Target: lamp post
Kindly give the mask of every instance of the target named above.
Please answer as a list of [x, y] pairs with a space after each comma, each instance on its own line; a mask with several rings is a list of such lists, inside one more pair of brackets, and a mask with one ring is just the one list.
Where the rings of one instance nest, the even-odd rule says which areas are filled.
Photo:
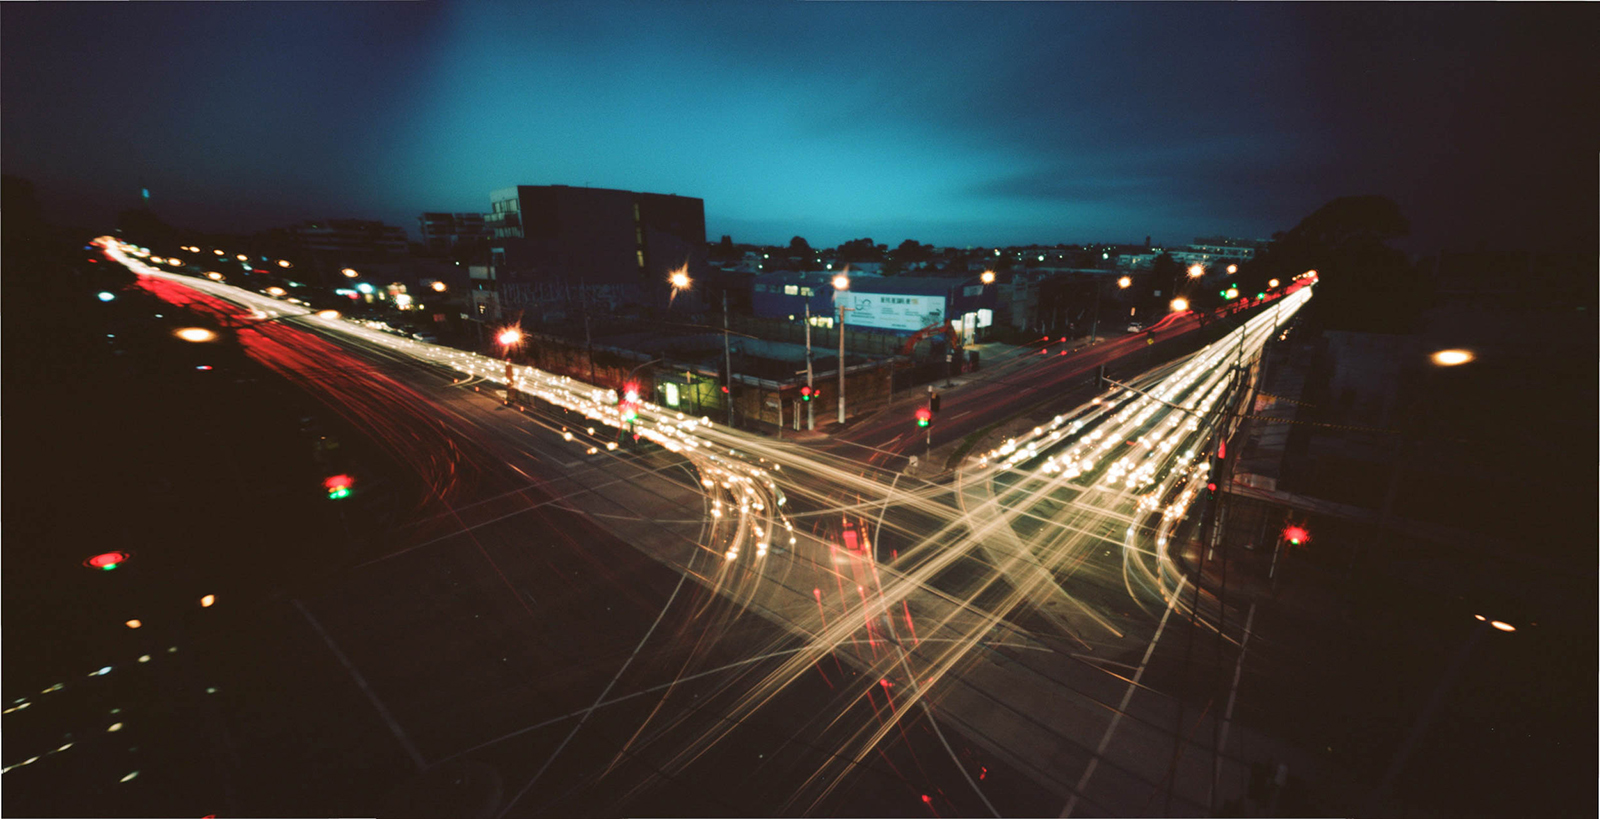
[[725, 288], [722, 294], [724, 329], [724, 345], [726, 374], [726, 381], [723, 386], [727, 398], [726, 402], [727, 408], [727, 424], [731, 428], [734, 422], [733, 403], [731, 388], [732, 375], [731, 364], [731, 349], [729, 339], [727, 292]]
[[813, 357], [811, 339], [811, 317], [809, 311], [809, 297], [805, 307], [806, 376], [806, 385], [811, 391], [812, 400], [806, 401], [807, 413], [807, 431], [815, 431], [814, 406], [815, 388], [813, 381]]
[[839, 304], [840, 294], [849, 290], [849, 278], [842, 274], [834, 277], [832, 281], [835, 291], [835, 300], [839, 315], [838, 394], [838, 424], [843, 425], [846, 419], [845, 376], [845, 334], [846, 312], [856, 309]]
[[1493, 630], [1509, 633], [1517, 631], [1510, 623], [1490, 619], [1480, 614], [1473, 614], [1476, 622], [1471, 633], [1446, 669], [1414, 725], [1391, 761], [1382, 779], [1368, 798], [1367, 809], [1360, 814], [1364, 817], [1376, 815], [1383, 806], [1390, 790], [1439, 710], [1447, 693], [1454, 685], [1472, 651], [1485, 635]]
[[[1098, 314], [1102, 284], [1097, 282], [1095, 286], [1095, 296], [1094, 317], [1091, 327], [1090, 344], [1094, 343], [1096, 338], [1098, 323]], [[1115, 281], [1120, 289], [1127, 289], [1131, 284], [1131, 278], [1124, 276]]]

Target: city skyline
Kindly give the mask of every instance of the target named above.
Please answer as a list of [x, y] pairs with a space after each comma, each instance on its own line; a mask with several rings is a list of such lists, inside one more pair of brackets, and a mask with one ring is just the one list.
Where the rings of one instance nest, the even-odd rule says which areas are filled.
[[1577, 46], [1593, 8], [1423, 7], [846, 4], [540, 7], [418, 4], [6, 6], [4, 167], [34, 182], [49, 213], [60, 221], [108, 221], [148, 188], [157, 214], [194, 230], [249, 231], [323, 218], [376, 218], [414, 232], [421, 211], [486, 211], [489, 191], [512, 184], [561, 184], [680, 194], [706, 201], [707, 239], [778, 245], [799, 234], [819, 248], [866, 236], [892, 246], [907, 238], [941, 246], [1184, 241], [1210, 234], [1267, 239], [1339, 195], [1391, 196], [1413, 223], [1410, 251], [1496, 246], [1566, 249], [1594, 246], [1592, 123], [1581, 111], [1597, 74]]

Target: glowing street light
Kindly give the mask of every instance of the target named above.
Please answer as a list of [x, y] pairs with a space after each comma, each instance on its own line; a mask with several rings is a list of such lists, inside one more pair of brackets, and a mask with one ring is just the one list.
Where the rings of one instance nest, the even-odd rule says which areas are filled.
[[1117, 281], [1118, 288], [1125, 289], [1131, 286], [1132, 280], [1130, 276], [1122, 276]]
[[1235, 264], [1231, 264], [1227, 266], [1226, 270], [1229, 275], [1236, 274], [1238, 270], [1238, 266]]
[[359, 274], [356, 270], [349, 268], [345, 268], [340, 271], [343, 275], [349, 278], [356, 278]]
[[1205, 271], [1204, 266], [1198, 263], [1194, 263], [1188, 268], [1187, 273], [1188, 277], [1193, 278], [1198, 278], [1204, 275]]
[[669, 281], [673, 288], [679, 290], [686, 289], [691, 285], [691, 280], [685, 269], [681, 268], [672, 272], [669, 278]]
[[245, 254], [237, 254], [235, 257], [237, 261], [243, 262], [248, 261], [248, 256]]
[[222, 281], [224, 277], [220, 272], [212, 271], [206, 273], [207, 278], [217, 281]]
[[293, 266], [289, 261], [281, 259], [277, 261], [278, 266], [282, 268], [289, 268]]
[[220, 249], [214, 249], [213, 252], [218, 257], [225, 256], [225, 252]]
[[1275, 278], [1269, 280], [1268, 284], [1269, 288], [1275, 288], [1279, 286], [1279, 280]]
[[1476, 357], [1470, 351], [1459, 349], [1449, 349], [1436, 352], [1431, 356], [1433, 362], [1441, 366], [1455, 366], [1472, 361]]
[[192, 342], [206, 342], [214, 340], [217, 337], [215, 333], [207, 329], [195, 327], [187, 327], [175, 331], [175, 335], [181, 339]]
[[435, 292], [444, 292], [447, 288], [446, 282], [441, 281], [434, 281], [430, 286]]
[[991, 270], [986, 270], [982, 273], [980, 278], [983, 284], [992, 284], [995, 280], [995, 272]]
[[1189, 304], [1186, 298], [1174, 298], [1170, 303], [1171, 310], [1174, 312], [1182, 312], [1189, 309]]
[[336, 319], [340, 317], [339, 311], [330, 309], [326, 309], [316, 313], [317, 317], [325, 319]]
[[521, 341], [522, 335], [518, 329], [514, 328], [508, 328], [500, 333], [496, 338], [499, 344], [507, 348], [515, 345]]
[[850, 280], [847, 275], [841, 274], [833, 277], [832, 285], [836, 291], [845, 291], [849, 290], [850, 284]]
[[282, 296], [286, 294], [286, 291], [280, 287], [273, 286], [266, 289], [266, 291], [269, 295], [276, 296]]

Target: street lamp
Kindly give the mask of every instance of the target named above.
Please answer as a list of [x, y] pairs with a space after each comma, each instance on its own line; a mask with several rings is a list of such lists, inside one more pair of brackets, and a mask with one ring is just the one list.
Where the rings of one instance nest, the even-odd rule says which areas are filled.
[[1189, 304], [1187, 300], [1181, 297], [1173, 299], [1170, 303], [1171, 312], [1182, 312], [1189, 309]]
[[509, 349], [520, 342], [522, 338], [521, 332], [515, 328], [508, 328], [497, 335], [496, 340], [504, 349], [505, 354], [509, 357]]
[[1188, 278], [1198, 278], [1204, 275], [1205, 271], [1204, 266], [1199, 263], [1194, 263], [1188, 268], [1187, 272]]
[[1230, 275], [1236, 274], [1238, 270], [1237, 264], [1230, 264], [1226, 269], [1227, 273]]
[[214, 340], [217, 337], [215, 333], [207, 329], [195, 327], [187, 327], [175, 331], [175, 335], [181, 339], [192, 342], [206, 342]]
[[1127, 276], [1122, 276], [1117, 281], [1118, 288], [1125, 289], [1130, 287], [1132, 282], [1131, 277]]
[[995, 273], [991, 270], [985, 270], [980, 277], [983, 284], [992, 284], [995, 280]]
[[1472, 352], [1461, 349], [1449, 349], [1438, 351], [1432, 354], [1431, 359], [1434, 363], [1440, 366], [1455, 366], [1473, 361], [1475, 357]]
[[341, 270], [342, 274], [348, 278], [356, 278], [359, 274], [356, 270], [349, 268], [345, 268]]
[[669, 275], [668, 280], [672, 290], [669, 300], [669, 309], [675, 301], [676, 296], [682, 291], [688, 289], [693, 282], [687, 273], [687, 264], [684, 266], [674, 270]]
[[434, 281], [430, 286], [435, 292], [444, 292], [447, 288], [447, 284], [442, 281]]

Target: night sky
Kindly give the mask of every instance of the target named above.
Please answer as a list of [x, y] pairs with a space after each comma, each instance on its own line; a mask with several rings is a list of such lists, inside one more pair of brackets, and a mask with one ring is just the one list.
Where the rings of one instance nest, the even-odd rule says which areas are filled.
[[414, 231], [421, 210], [487, 211], [489, 190], [515, 184], [588, 185], [703, 197], [709, 238], [780, 244], [797, 234], [822, 247], [865, 235], [892, 245], [908, 237], [943, 246], [1103, 241], [1185, 243], [1202, 234], [1269, 238], [1336, 196], [1375, 193], [1394, 197], [1414, 225], [1408, 249], [1535, 248], [1593, 250], [1597, 236], [1597, 4], [1481, 4], [701, 3], [249, 2], [243, 3], [5, 3], [0, 9], [0, 167], [34, 182], [53, 222], [104, 228], [148, 186], [156, 212], [172, 223], [208, 230], [254, 230], [324, 217], [378, 218]]

